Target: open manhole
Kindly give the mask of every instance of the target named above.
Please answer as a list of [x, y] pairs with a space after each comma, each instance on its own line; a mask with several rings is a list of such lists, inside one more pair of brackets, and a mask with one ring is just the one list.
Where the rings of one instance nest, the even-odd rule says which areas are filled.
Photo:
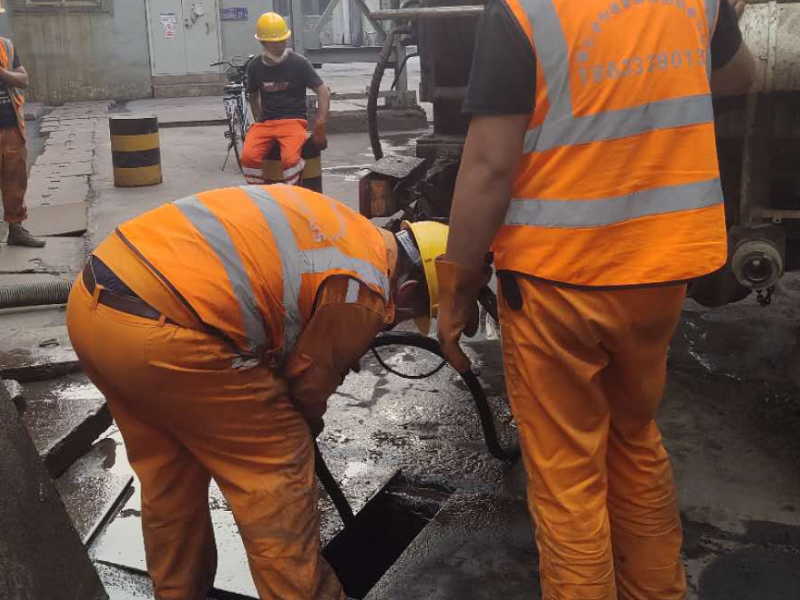
[[374, 586], [436, 514], [441, 506], [450, 495], [452, 491], [436, 486], [415, 484], [398, 475], [389, 484], [373, 497], [357, 515], [353, 523], [335, 537], [326, 547], [323, 553], [337, 574], [348, 596], [359, 599], [364, 598], [370, 590]]

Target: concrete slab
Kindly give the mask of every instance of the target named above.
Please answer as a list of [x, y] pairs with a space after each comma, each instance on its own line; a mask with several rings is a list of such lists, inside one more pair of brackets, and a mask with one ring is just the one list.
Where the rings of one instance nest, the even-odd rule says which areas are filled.
[[68, 148], [66, 143], [60, 144], [46, 144], [45, 152], [38, 157], [36, 164], [40, 166], [49, 165], [62, 165], [75, 162], [87, 162], [93, 160], [93, 152], [85, 148], [76, 148], [74, 144], [69, 144], [73, 147]]
[[118, 431], [95, 443], [88, 452], [77, 460], [56, 481], [56, 486], [74, 526], [84, 544], [88, 544], [109, 517], [112, 510], [123, 498], [133, 479], [133, 472], [125, 457], [123, 442]]
[[18, 381], [10, 379], [0, 379], [0, 387], [3, 387], [8, 398], [20, 409], [21, 409], [23, 401], [24, 390], [22, 386]]
[[88, 202], [76, 202], [74, 203], [31, 207], [28, 212], [28, 219], [25, 226], [35, 235], [44, 236], [79, 235], [86, 231], [88, 224]]
[[37, 166], [34, 175], [30, 178], [26, 201], [30, 209], [42, 205], [53, 205], [68, 204], [87, 201], [90, 190], [88, 177], [83, 175], [64, 177], [65, 176], [52, 177], [50, 172], [45, 166], [41, 167]]
[[22, 417], [34, 443], [52, 476], [57, 478], [90, 449], [94, 441], [111, 426], [112, 420], [104, 397], [83, 373], [78, 373], [47, 380], [24, 384]]
[[7, 273], [27, 273], [76, 274], [82, 269], [85, 259], [84, 239], [80, 238], [57, 238], [49, 240], [44, 248], [25, 248], [0, 244], [0, 274]]
[[3, 542], [0, 546], [0, 597], [9, 599], [24, 598], [76, 600], [99, 600], [107, 597], [77, 535], [73, 529], [60, 498], [29, 437], [13, 403], [0, 387], [0, 482], [0, 527]]
[[[65, 308], [62, 304], [54, 306], [25, 307], [13, 309], [0, 309], [0, 331], [17, 331], [25, 329], [47, 328], [57, 326], [63, 326], [65, 321]], [[0, 287], [8, 284], [9, 278], [14, 279], [25, 277], [38, 277], [34, 275], [0, 275]]]
[[80, 364], [70, 342], [66, 327], [60, 326], [21, 330], [13, 329], [0, 332], [0, 376], [26, 382], [50, 378], [77, 370]]
[[[111, 565], [100, 563], [95, 563], [95, 567], [102, 582], [109, 596], [109, 600], [152, 600], [154, 596], [153, 588], [149, 577], [141, 573], [133, 572]], [[209, 600], [215, 600], [209, 597]]]
[[365, 600], [415, 600], [423, 598], [427, 600], [521, 600], [541, 597], [537, 571], [538, 557], [532, 537], [530, 523], [524, 501], [488, 495], [462, 496], [452, 497], [426, 528], [415, 539], [400, 559], [368, 594]]

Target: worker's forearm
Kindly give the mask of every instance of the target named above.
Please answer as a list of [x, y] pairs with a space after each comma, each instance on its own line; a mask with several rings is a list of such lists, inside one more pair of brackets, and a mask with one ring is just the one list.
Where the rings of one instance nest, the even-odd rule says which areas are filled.
[[510, 200], [513, 172], [505, 171], [499, 173], [484, 163], [463, 163], [458, 177], [450, 219], [450, 230], [447, 248], [447, 258], [462, 265], [479, 267], [483, 263], [492, 241], [504, 220]]
[[29, 83], [29, 79], [28, 74], [24, 71], [14, 71], [0, 68], [0, 82], [13, 87], [24, 89], [28, 87]]
[[316, 120], [317, 123], [326, 124], [328, 119], [330, 108], [330, 98], [331, 96], [330, 91], [327, 85], [324, 84], [315, 91], [318, 97], [318, 110]]

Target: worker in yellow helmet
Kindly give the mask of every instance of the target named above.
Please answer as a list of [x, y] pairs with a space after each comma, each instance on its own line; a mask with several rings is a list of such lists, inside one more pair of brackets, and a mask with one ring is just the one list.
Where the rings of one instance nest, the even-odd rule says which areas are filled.
[[311, 88], [317, 95], [319, 104], [312, 135], [313, 141], [317, 148], [323, 149], [327, 146], [326, 129], [330, 103], [330, 91], [308, 60], [287, 46], [292, 33], [283, 18], [275, 12], [267, 12], [258, 19], [255, 37], [263, 47], [261, 55], [250, 61], [247, 70], [247, 92], [255, 123], [247, 134], [240, 160], [247, 182], [256, 184], [263, 183], [262, 162], [275, 143], [280, 147], [284, 183], [295, 184], [300, 180], [305, 163], [302, 157], [302, 149], [308, 138], [307, 128], [308, 124], [306, 90]]
[[73, 288], [68, 305], [67, 323], [72, 343], [88, 376], [105, 395], [141, 484], [143, 531], [148, 567], [157, 600], [205, 599], [215, 576], [216, 552], [208, 505], [208, 484], [213, 477], [226, 497], [241, 532], [255, 584], [261, 600], [341, 600], [345, 597], [334, 572], [321, 556], [312, 437], [322, 431], [327, 400], [381, 331], [407, 319], [429, 318], [438, 305], [435, 258], [445, 251], [448, 227], [436, 222], [407, 223], [395, 234], [378, 227], [336, 200], [296, 186], [272, 185], [211, 190], [164, 205], [120, 225], [93, 253]]

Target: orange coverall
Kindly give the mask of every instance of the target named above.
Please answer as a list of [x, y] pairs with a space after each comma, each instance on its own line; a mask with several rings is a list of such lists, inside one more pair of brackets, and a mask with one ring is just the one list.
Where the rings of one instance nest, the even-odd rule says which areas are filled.
[[307, 127], [307, 121], [302, 119], [279, 119], [255, 123], [251, 127], [247, 134], [242, 152], [241, 161], [246, 180], [252, 184], [261, 184], [265, 183], [262, 171], [262, 165], [265, 158], [275, 143], [279, 144], [284, 181], [289, 184], [295, 184], [299, 179], [306, 164], [301, 155], [303, 146], [308, 138]]
[[[319, 290], [315, 312], [306, 325], [282, 374], [262, 365], [249, 369], [236, 368], [236, 355], [223, 340], [200, 330], [195, 316], [120, 238], [113, 234], [93, 252], [137, 295], [164, 315], [158, 320], [132, 315], [98, 303], [99, 285], [90, 293], [80, 276], [70, 295], [66, 320], [73, 345], [87, 374], [105, 395], [123, 436], [131, 463], [141, 483], [143, 531], [148, 565], [157, 600], [204, 600], [216, 573], [216, 552], [208, 504], [208, 487], [212, 476], [221, 488], [236, 518], [259, 595], [263, 600], [341, 600], [345, 597], [338, 579], [320, 554], [318, 501], [312, 441], [306, 421], [323, 415], [328, 397], [384, 327], [392, 312], [381, 296], [360, 284], [356, 301], [347, 300], [350, 278], [337, 276], [327, 279]], [[390, 266], [396, 262], [396, 250], [384, 234]]]
[[677, 285], [602, 291], [569, 288], [519, 275], [516, 279], [523, 305], [517, 310], [510, 308], [505, 296], [499, 304], [507, 389], [518, 427], [528, 481], [528, 505], [536, 523], [536, 537], [540, 553], [542, 596], [548, 600], [569, 599], [683, 600], [687, 584], [680, 556], [682, 533], [672, 469], [655, 418], [665, 386], [667, 349], [680, 316], [687, 286]]

